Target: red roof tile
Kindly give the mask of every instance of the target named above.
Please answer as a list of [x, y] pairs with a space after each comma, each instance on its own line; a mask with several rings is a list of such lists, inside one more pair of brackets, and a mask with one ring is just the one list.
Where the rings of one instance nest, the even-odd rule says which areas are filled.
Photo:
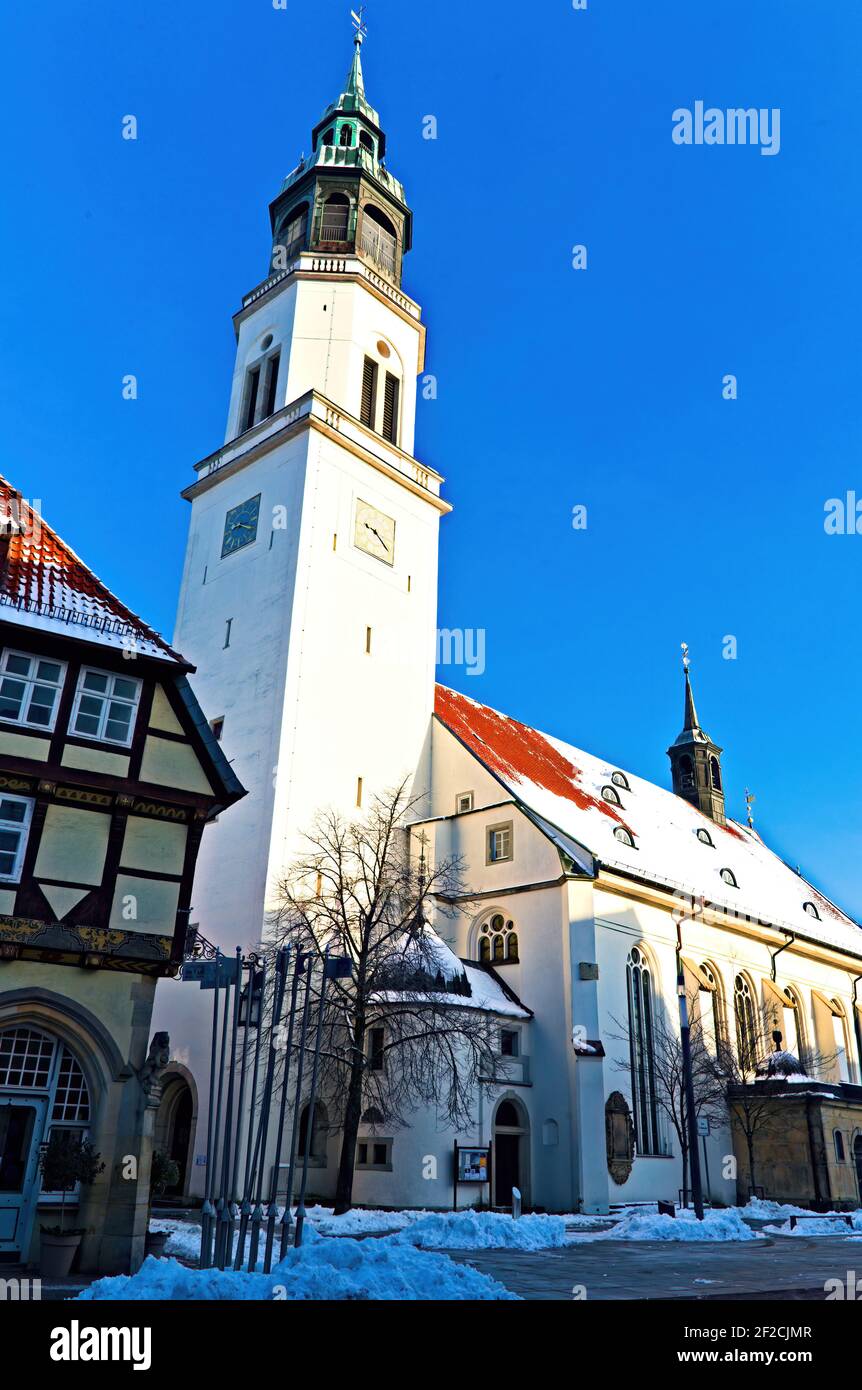
[[49, 631], [65, 632], [82, 640], [121, 649], [130, 647], [146, 654], [186, 663], [159, 635], [126, 607], [96, 576], [4, 477], [0, 476], [0, 620]]

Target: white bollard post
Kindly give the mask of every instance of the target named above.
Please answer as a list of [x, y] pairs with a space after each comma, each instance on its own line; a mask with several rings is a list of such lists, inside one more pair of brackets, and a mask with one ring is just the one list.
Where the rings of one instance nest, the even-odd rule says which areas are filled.
[[522, 1195], [519, 1189], [513, 1186], [512, 1191], [512, 1213], [513, 1219], [517, 1219], [521, 1217], [522, 1201]]

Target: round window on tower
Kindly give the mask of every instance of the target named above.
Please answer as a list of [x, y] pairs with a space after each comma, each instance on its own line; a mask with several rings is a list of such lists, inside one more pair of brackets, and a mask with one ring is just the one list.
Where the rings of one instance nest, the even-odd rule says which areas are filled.
[[376, 345], [378, 354], [384, 359], [388, 359], [391, 355], [391, 350], [386, 342], [379, 339]]

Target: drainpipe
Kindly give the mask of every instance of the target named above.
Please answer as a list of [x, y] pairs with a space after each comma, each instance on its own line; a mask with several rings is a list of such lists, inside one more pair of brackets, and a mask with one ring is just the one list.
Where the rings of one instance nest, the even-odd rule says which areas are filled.
[[684, 1088], [689, 1147], [689, 1163], [691, 1187], [696, 1219], [703, 1222], [704, 1211], [699, 1152], [690, 1039], [690, 1030], [682, 953], [681, 921], [677, 921], [677, 989], [679, 1006]]
[[857, 1048], [857, 1072], [858, 1084], [862, 1084], [862, 1019], [860, 1019], [860, 1008], [857, 1002], [857, 989], [862, 977], [862, 973], [853, 979], [853, 995], [852, 999], [853, 1005], [854, 1026]]
[[771, 956], [771, 977], [772, 983], [776, 983], [776, 965], [777, 957], [784, 951], [790, 948], [795, 943], [795, 936], [792, 932], [788, 932], [789, 940], [782, 946], [775, 951]]

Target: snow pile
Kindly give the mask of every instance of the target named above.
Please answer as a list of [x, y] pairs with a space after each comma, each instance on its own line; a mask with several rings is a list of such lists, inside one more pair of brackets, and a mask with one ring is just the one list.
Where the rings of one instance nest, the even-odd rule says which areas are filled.
[[[707, 1242], [748, 1241], [761, 1238], [744, 1221], [737, 1207], [724, 1210], [711, 1210], [706, 1212], [703, 1221], [698, 1221], [692, 1210], [679, 1210], [676, 1217], [638, 1212], [627, 1214], [610, 1230], [599, 1235], [596, 1239], [643, 1241], [652, 1240], [674, 1242], [702, 1241]], [[584, 1237], [569, 1236], [569, 1241], [576, 1241]]]
[[814, 1216], [810, 1213], [803, 1213], [811, 1219], [802, 1220], [792, 1229], [789, 1220], [779, 1224], [771, 1224], [763, 1227], [765, 1234], [796, 1237], [825, 1236], [838, 1236], [851, 1237], [862, 1233], [862, 1210], [847, 1214], [851, 1217], [852, 1226], [848, 1226], [846, 1220], [836, 1215], [825, 1214]]
[[212, 1270], [192, 1270], [172, 1259], [147, 1258], [136, 1275], [101, 1278], [78, 1296], [80, 1300], [264, 1300], [271, 1301], [322, 1300], [448, 1301], [505, 1300], [518, 1298], [493, 1279], [468, 1265], [457, 1264], [447, 1258], [401, 1242], [398, 1236], [378, 1240], [328, 1239], [312, 1235], [309, 1243], [294, 1251], [268, 1275]]
[[414, 1222], [392, 1241], [407, 1243], [426, 1249], [455, 1249], [459, 1250], [504, 1248], [508, 1249], [537, 1250], [563, 1246], [567, 1243], [566, 1224], [562, 1217], [545, 1215], [526, 1215], [516, 1220], [504, 1213], [463, 1211], [455, 1213], [431, 1213]]

